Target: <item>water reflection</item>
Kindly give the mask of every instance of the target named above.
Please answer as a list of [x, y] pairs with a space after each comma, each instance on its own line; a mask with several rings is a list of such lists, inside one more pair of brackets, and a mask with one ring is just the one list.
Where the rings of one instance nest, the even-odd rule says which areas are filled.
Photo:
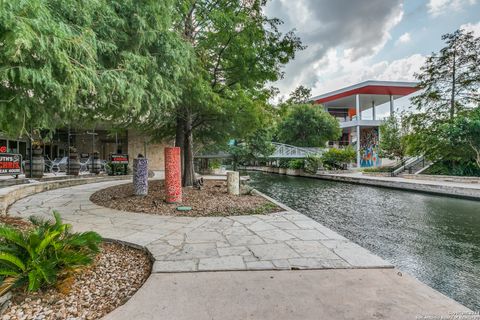
[[480, 310], [480, 202], [365, 186], [303, 178], [253, 172], [249, 172], [252, 186], [323, 224], [380, 256], [427, 284], [476, 311]]

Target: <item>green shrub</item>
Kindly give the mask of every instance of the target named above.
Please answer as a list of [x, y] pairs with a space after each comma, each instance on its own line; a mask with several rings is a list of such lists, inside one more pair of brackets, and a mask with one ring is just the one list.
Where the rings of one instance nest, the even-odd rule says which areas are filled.
[[220, 169], [221, 167], [221, 161], [216, 159], [212, 160], [209, 160], [209, 169]]
[[440, 175], [463, 176], [480, 176], [480, 168], [476, 165], [474, 161], [440, 161], [435, 163], [424, 171], [423, 174]]
[[290, 160], [286, 159], [280, 159], [279, 162], [279, 168], [288, 168], [288, 164]]
[[378, 167], [373, 167], [362, 169], [363, 172], [378, 173], [387, 173], [392, 172], [397, 168], [393, 166], [380, 166]]
[[54, 212], [54, 222], [33, 217], [29, 218], [35, 227], [26, 231], [21, 231], [9, 226], [0, 226], [0, 296], [7, 292], [11, 287], [18, 287], [26, 285], [29, 291], [35, 291], [46, 285], [56, 284], [57, 278], [79, 267], [91, 264], [98, 251], [101, 238], [96, 232], [70, 233], [71, 225], [63, 224], [59, 214]]
[[315, 174], [318, 170], [322, 164], [322, 161], [320, 156], [316, 155], [310, 155], [306, 158], [305, 163], [305, 171], [312, 174]]
[[290, 169], [303, 169], [304, 167], [304, 160], [302, 159], [293, 159], [288, 162], [288, 166], [286, 166]]
[[356, 151], [350, 146], [342, 149], [332, 148], [322, 154], [321, 159], [323, 166], [327, 169], [346, 169], [348, 164], [355, 160], [356, 156]]

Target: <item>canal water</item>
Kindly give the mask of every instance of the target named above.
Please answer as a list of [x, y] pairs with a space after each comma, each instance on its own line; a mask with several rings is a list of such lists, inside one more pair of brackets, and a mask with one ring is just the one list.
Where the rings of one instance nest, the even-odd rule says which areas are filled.
[[275, 199], [304, 214], [362, 246], [395, 265], [399, 269], [406, 272], [439, 291], [475, 311], [480, 311], [480, 202], [390, 189], [305, 178], [255, 172], [248, 172], [251, 178], [250, 185]]

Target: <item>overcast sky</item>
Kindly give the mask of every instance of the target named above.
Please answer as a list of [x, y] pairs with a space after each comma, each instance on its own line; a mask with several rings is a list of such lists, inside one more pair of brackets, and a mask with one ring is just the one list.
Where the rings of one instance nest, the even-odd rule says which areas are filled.
[[403, 81], [414, 80], [413, 75], [423, 63], [424, 57], [433, 51], [437, 51], [442, 47], [441, 34], [452, 32], [461, 27], [473, 30], [480, 36], [480, 0], [298, 0], [271, 0], [265, 10], [268, 16], [281, 18], [285, 22], [282, 28], [283, 32], [294, 28], [307, 48], [296, 56], [295, 60], [286, 66], [284, 79], [274, 84], [284, 96], [300, 85], [311, 87], [313, 96], [366, 80], [399, 80]]

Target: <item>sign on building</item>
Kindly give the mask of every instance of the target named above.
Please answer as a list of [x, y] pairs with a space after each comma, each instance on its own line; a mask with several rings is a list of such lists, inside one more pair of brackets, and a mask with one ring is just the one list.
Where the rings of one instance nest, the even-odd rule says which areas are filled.
[[17, 175], [21, 174], [22, 168], [21, 163], [22, 165], [22, 157], [20, 154], [0, 153], [0, 175]]
[[119, 155], [117, 154], [111, 154], [110, 157], [110, 162], [113, 164], [124, 164], [128, 165], [129, 161], [128, 154]]

